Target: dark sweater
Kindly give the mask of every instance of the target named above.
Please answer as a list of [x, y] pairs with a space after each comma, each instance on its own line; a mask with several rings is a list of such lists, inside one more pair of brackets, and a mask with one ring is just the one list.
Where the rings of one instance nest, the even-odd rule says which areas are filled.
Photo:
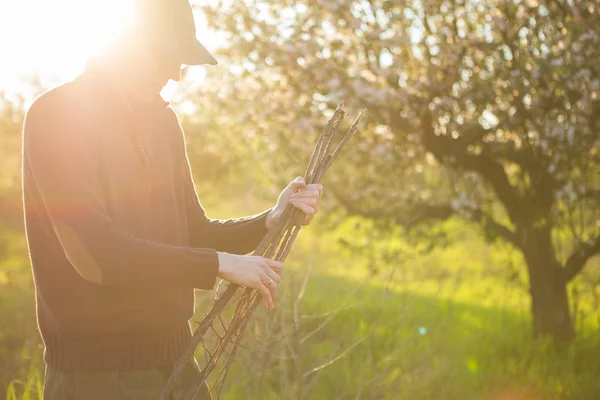
[[23, 182], [25, 225], [36, 290], [38, 324], [46, 349], [45, 362], [60, 370], [90, 370], [145, 369], [168, 365], [179, 357], [190, 337], [189, 318], [193, 315], [194, 301], [193, 288], [210, 289], [214, 286], [218, 269], [217, 251], [244, 254], [254, 250], [266, 233], [266, 211], [257, 216], [225, 221], [208, 219], [197, 197], [185, 149], [184, 137], [175, 113], [161, 98], [150, 104], [132, 106], [107, 84], [100, 73], [88, 71], [75, 80], [42, 94], [29, 109], [25, 118], [23, 136]]

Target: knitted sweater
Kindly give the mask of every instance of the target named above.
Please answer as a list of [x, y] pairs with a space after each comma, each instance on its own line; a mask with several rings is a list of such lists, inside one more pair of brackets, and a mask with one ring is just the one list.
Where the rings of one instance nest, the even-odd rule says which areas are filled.
[[38, 326], [45, 345], [44, 357], [47, 364], [62, 370], [91, 370], [146, 369], [168, 365], [179, 357], [190, 337], [189, 318], [193, 315], [194, 301], [193, 288], [210, 289], [214, 286], [218, 269], [217, 251], [244, 254], [254, 250], [266, 233], [266, 211], [256, 216], [227, 220], [208, 219], [196, 195], [185, 148], [184, 137], [175, 113], [161, 98], [150, 104], [132, 106], [117, 95], [98, 72], [88, 71], [74, 80], [47, 92], [38, 97], [27, 112], [23, 132], [23, 190], [26, 234], [36, 291]]

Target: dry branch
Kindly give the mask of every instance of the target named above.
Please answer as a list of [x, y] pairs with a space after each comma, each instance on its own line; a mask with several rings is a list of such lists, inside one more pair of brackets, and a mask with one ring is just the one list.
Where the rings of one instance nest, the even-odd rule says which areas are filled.
[[[203, 343], [206, 332], [210, 329], [217, 333], [213, 326], [215, 319], [219, 319], [219, 323], [224, 330], [223, 335], [218, 335], [217, 345], [211, 354], [205, 347], [205, 351], [209, 354], [206, 364], [202, 369], [196, 387], [190, 389], [184, 399], [191, 400], [195, 398], [206, 379], [216, 368], [228, 345], [233, 341], [233, 347], [226, 359], [210, 392], [214, 392], [215, 387], [219, 385], [219, 397], [224, 382], [236, 353], [240, 345], [244, 331], [253, 312], [260, 305], [261, 298], [255, 290], [246, 288], [238, 301], [232, 320], [226, 327], [221, 313], [240, 287], [235, 284], [229, 284], [222, 296], [217, 296], [212, 307], [197, 327], [184, 353], [175, 365], [172, 373], [161, 395], [160, 400], [168, 400], [185, 364], [193, 355], [198, 344]], [[321, 133], [308, 164], [304, 177], [307, 184], [319, 183], [324, 175], [346, 144], [357, 131], [357, 126], [364, 110], [359, 115], [333, 152], [330, 152], [346, 113], [342, 104], [340, 104]], [[253, 254], [281, 261], [285, 260], [291, 249], [292, 245], [300, 230], [304, 220], [304, 214], [289, 203], [276, 224], [269, 230]]]

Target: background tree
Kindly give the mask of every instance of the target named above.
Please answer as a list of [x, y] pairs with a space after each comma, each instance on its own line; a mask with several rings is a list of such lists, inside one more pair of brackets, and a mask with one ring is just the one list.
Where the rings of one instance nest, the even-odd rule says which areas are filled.
[[[213, 29], [222, 30], [229, 45], [222, 59], [229, 69], [213, 75], [197, 104], [210, 100], [215, 115], [228, 116], [209, 121], [265, 155], [260, 163], [266, 170], [305, 157], [313, 137], [341, 99], [352, 109], [368, 107], [367, 124], [359, 149], [348, 157], [344, 174], [332, 177], [329, 185], [347, 212], [407, 226], [457, 216], [480, 225], [487, 238], [506, 240], [522, 253], [528, 272], [534, 335], [549, 334], [558, 339], [571, 339], [573, 331], [566, 285], [577, 276], [589, 259], [600, 251], [600, 153], [599, 119], [600, 115], [600, 13], [594, 0], [570, 2], [440, 0], [412, 1], [246, 1], [236, 2], [223, 1], [204, 10]], [[355, 197], [357, 187], [368, 189], [362, 198]]]

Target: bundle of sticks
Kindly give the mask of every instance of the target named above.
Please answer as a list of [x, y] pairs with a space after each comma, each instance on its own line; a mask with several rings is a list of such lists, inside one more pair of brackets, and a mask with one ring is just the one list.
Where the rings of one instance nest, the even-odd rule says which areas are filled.
[[[255, 289], [243, 288], [235, 284], [230, 284], [221, 296], [216, 297], [215, 303], [196, 328], [189, 344], [181, 358], [177, 362], [161, 395], [161, 400], [168, 400], [186, 364], [200, 343], [204, 344], [204, 337], [210, 328], [217, 336], [216, 345], [212, 353], [205, 348], [206, 363], [201, 370], [196, 387], [191, 387], [184, 400], [193, 400], [198, 394], [207, 378], [215, 369], [228, 348], [230, 349], [224, 363], [218, 372], [218, 376], [210, 389], [211, 394], [218, 388], [218, 398], [220, 398], [222, 387], [240, 344], [251, 315], [261, 302], [261, 296]], [[357, 127], [364, 110], [360, 112], [358, 116], [341, 140], [337, 140], [338, 133], [346, 114], [343, 104], [340, 104], [321, 133], [312, 154], [304, 175], [306, 184], [320, 183], [324, 175], [347, 143], [357, 131]], [[289, 253], [304, 221], [304, 214], [289, 203], [277, 223], [269, 230], [253, 254], [278, 261], [284, 261]], [[230, 322], [226, 325], [222, 313], [225, 307], [240, 289], [243, 289]], [[224, 333], [219, 334], [213, 325], [218, 321]], [[333, 142], [338, 143], [333, 151]]]

